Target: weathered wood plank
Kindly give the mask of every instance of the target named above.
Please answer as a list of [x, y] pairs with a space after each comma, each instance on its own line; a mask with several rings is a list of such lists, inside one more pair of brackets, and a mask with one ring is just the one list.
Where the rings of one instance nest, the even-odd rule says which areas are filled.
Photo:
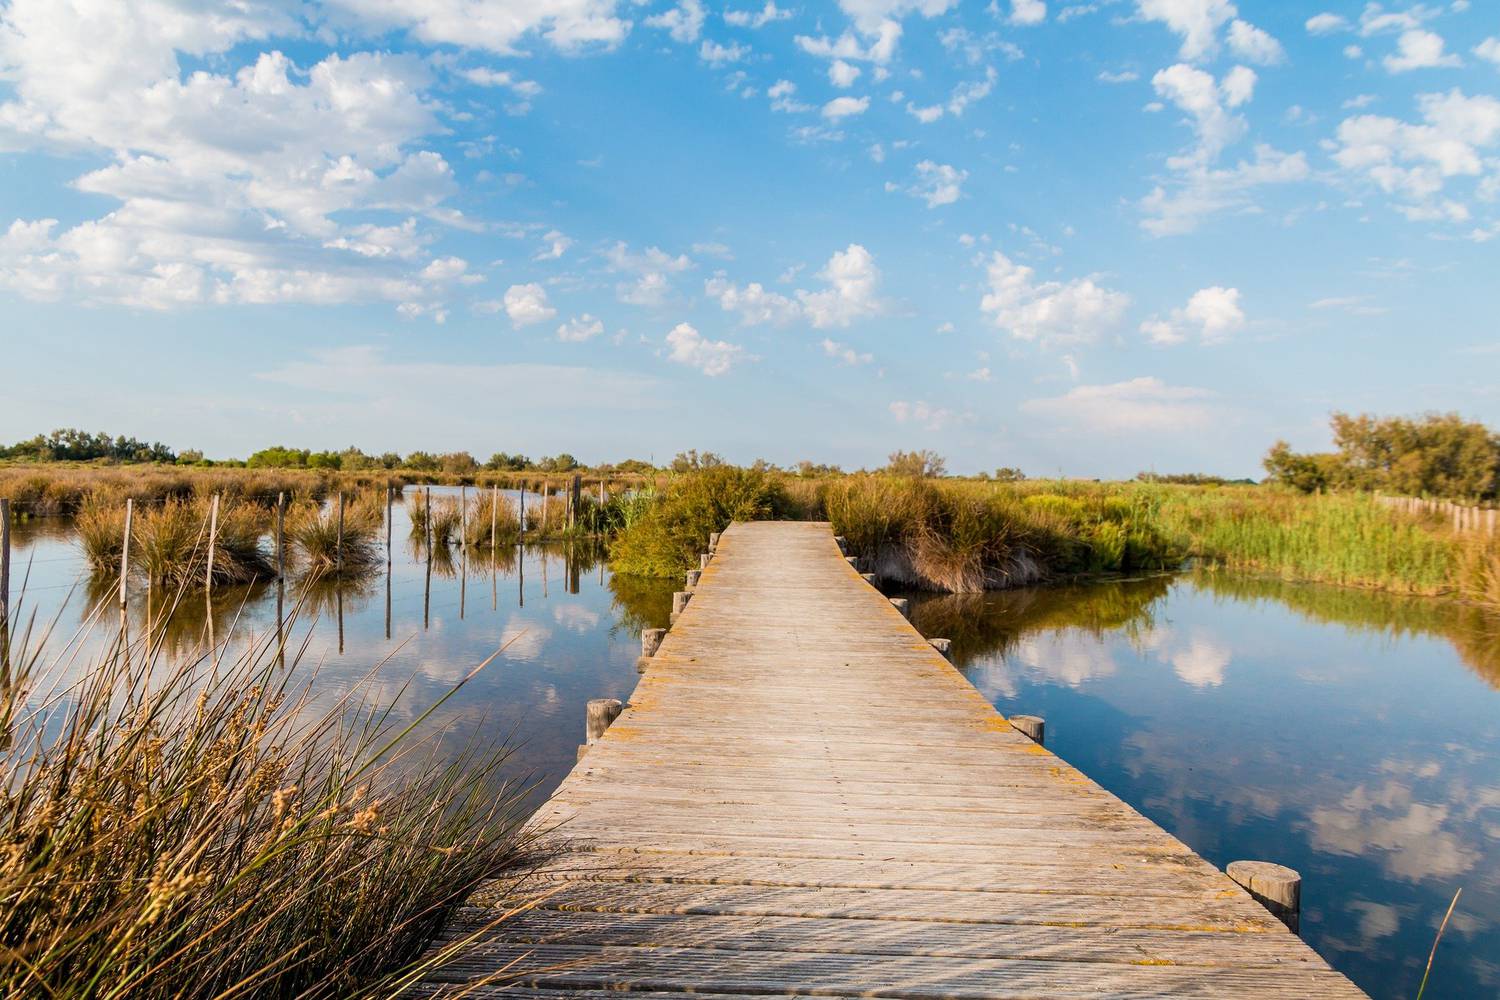
[[[1363, 996], [1250, 896], [1179, 841], [1015, 729], [844, 559], [826, 525], [756, 522], [726, 530], [624, 711], [531, 821], [558, 854], [528, 883], [480, 891], [444, 937], [449, 942], [483, 931], [417, 993], [438, 998], [457, 986], [478, 997], [602, 997], [627, 989], [643, 1000], [784, 996], [1064, 1000], [1159, 997], [1350, 998]], [[492, 907], [520, 905], [521, 915], [491, 927]]]

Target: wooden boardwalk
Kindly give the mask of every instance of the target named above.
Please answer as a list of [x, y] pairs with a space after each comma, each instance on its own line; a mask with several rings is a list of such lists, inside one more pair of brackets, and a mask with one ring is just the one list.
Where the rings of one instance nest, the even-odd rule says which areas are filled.
[[[1226, 876], [1086, 777], [1015, 730], [842, 556], [826, 524], [761, 522], [733, 525], [623, 713], [534, 818], [560, 852], [526, 897], [542, 903], [486, 934], [421, 989], [436, 996], [503, 968], [511, 985], [480, 987], [477, 996], [592, 997], [629, 989], [646, 998], [780, 996], [939, 998], [1364, 997]], [[461, 913], [450, 937], [479, 926], [510, 900], [480, 896]]]

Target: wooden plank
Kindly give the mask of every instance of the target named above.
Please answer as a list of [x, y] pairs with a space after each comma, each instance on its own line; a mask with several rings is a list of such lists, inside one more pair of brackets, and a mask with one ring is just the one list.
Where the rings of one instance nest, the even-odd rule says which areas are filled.
[[[599, 997], [627, 989], [643, 999], [786, 996], [938, 998], [1357, 997], [1362, 995], [1230, 879], [1097, 784], [1015, 730], [842, 556], [826, 524], [734, 524], [722, 537], [670, 632], [662, 640], [630, 702], [530, 823], [556, 855], [532, 880], [479, 891], [443, 939], [452, 942], [483, 931], [425, 983], [419, 995], [442, 997], [452, 984], [480, 997]], [[514, 919], [489, 927], [496, 906], [522, 909]]]

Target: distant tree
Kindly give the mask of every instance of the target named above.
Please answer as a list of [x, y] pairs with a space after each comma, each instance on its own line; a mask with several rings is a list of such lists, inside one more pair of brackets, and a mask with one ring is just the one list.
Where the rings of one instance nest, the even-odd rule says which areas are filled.
[[804, 478], [813, 478], [838, 475], [842, 474], [842, 470], [839, 465], [815, 463], [809, 460], [802, 460], [797, 463], [795, 470], [797, 475]]
[[1014, 467], [999, 467], [994, 474], [994, 479], [1001, 482], [1020, 482], [1026, 480], [1026, 475], [1021, 469]]
[[642, 474], [648, 474], [655, 471], [653, 466], [647, 461], [636, 459], [628, 459], [614, 464], [614, 471], [621, 473]]
[[447, 474], [462, 475], [469, 474], [479, 469], [479, 463], [466, 451], [445, 453], [439, 457], [440, 470]]
[[721, 467], [727, 464], [721, 456], [715, 453], [706, 451], [700, 454], [696, 449], [691, 449], [685, 452], [679, 452], [672, 461], [670, 467], [673, 472], [683, 472]]
[[7, 448], [0, 449], [0, 457], [37, 461], [76, 461], [155, 462], [172, 463], [176, 458], [174, 452], [162, 443], [150, 443], [126, 436], [111, 437], [104, 433], [92, 433], [70, 428], [63, 428], [19, 442]]
[[297, 468], [306, 467], [310, 453], [304, 449], [295, 449], [282, 446], [275, 446], [252, 453], [246, 461], [246, 466], [253, 468]]
[[375, 458], [364, 453], [352, 445], [339, 453], [339, 468], [344, 471], [366, 471], [381, 467], [379, 461]]
[[425, 451], [415, 451], [408, 454], [403, 461], [401, 467], [407, 470], [426, 473], [437, 472], [440, 468], [440, 461], [438, 457]]
[[341, 457], [339, 453], [327, 450], [319, 452], [312, 452], [307, 455], [306, 467], [310, 469], [318, 469], [339, 470], [341, 466]]
[[378, 460], [381, 467], [388, 470], [392, 470], [400, 467], [402, 463], [402, 457], [399, 453], [393, 452], [383, 452]]
[[924, 449], [920, 451], [897, 451], [890, 454], [884, 472], [891, 475], [920, 478], [941, 478], [946, 472], [946, 459], [931, 450]]
[[485, 468], [492, 471], [523, 471], [532, 467], [533, 463], [525, 455], [518, 453], [513, 455], [505, 452], [499, 452], [492, 455], [485, 464]]
[[540, 470], [550, 472], [568, 472], [579, 468], [579, 461], [569, 453], [560, 453], [555, 456], [542, 458], [537, 461], [536, 466]]
[[195, 465], [204, 464], [205, 460], [203, 452], [197, 449], [185, 449], [177, 454], [176, 463], [179, 465]]

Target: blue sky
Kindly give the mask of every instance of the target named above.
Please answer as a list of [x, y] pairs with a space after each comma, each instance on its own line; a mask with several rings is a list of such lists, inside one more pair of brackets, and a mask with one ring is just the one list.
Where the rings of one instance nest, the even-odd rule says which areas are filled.
[[1034, 475], [1128, 476], [1143, 469], [1253, 475], [1272, 440], [1322, 447], [1328, 412], [1454, 410], [1500, 425], [1500, 13], [1493, 2], [1299, 4], [1219, 0], [995, 1], [847, 0], [831, 5], [643, 0], [0, 0], [0, 438], [78, 424], [238, 457], [262, 445], [571, 453], [595, 461], [709, 448], [734, 458], [878, 465], [893, 448], [935, 448], [961, 472], [1017, 465]]

